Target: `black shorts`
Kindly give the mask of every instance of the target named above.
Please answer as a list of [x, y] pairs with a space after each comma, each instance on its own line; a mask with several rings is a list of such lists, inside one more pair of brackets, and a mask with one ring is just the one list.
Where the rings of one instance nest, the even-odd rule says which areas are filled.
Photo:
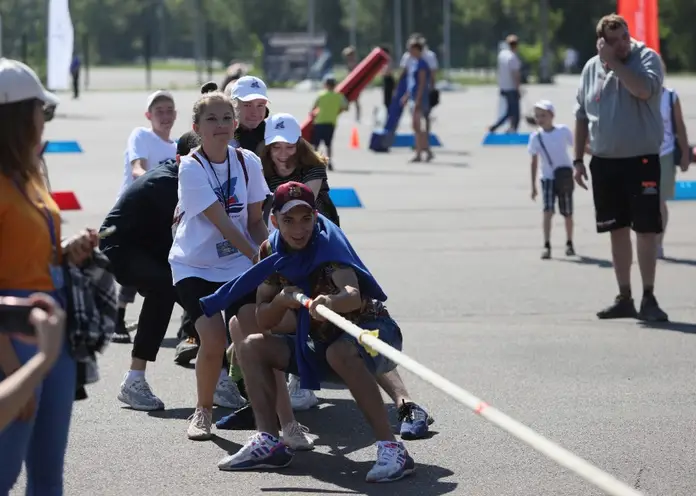
[[313, 126], [312, 137], [312, 141], [311, 143], [316, 149], [323, 141], [326, 147], [331, 147], [333, 137], [335, 129], [335, 126], [330, 124], [316, 124]]
[[[220, 282], [212, 282], [196, 277], [188, 277], [176, 283], [175, 287], [183, 308], [188, 314], [191, 321], [195, 324], [199, 317], [204, 315], [199, 300], [216, 292], [219, 288], [225, 284]], [[241, 299], [235, 302], [224, 311], [226, 325], [232, 317], [236, 315], [242, 306], [256, 303], [256, 291], [253, 291]]]
[[595, 209], [597, 232], [601, 233], [629, 227], [638, 233], [662, 233], [662, 221], [660, 207], [660, 189], [661, 167], [658, 155], [645, 155], [636, 157], [616, 159], [593, 157], [590, 163], [590, 168]]

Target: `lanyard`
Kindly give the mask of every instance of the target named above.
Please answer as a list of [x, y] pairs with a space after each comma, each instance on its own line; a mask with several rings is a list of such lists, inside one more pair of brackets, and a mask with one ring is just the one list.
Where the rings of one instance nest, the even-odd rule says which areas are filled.
[[[225, 198], [222, 202], [225, 212], [229, 215], [230, 211], [229, 206], [229, 199], [231, 195], [231, 163], [230, 156], [228, 148], [227, 155], [227, 190]], [[207, 162], [219, 187], [221, 194], [224, 194], [222, 186], [215, 170], [212, 165], [211, 161], [201, 146], [200, 152]]]
[[27, 200], [29, 204], [38, 210], [42, 215], [46, 221], [51, 240], [52, 250], [53, 264], [57, 265], [58, 261], [57, 252], [57, 241], [53, 216], [47, 207], [45, 202], [42, 197], [40, 200], [43, 207], [40, 207], [34, 202], [30, 198], [25, 190], [16, 182], [15, 183], [17, 188]]

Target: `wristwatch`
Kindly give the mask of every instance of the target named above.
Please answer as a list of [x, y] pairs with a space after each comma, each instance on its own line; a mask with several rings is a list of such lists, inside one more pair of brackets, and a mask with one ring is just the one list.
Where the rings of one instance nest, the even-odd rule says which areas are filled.
[[582, 165], [584, 166], [584, 160], [580, 159], [577, 159], [573, 161], [573, 166]]

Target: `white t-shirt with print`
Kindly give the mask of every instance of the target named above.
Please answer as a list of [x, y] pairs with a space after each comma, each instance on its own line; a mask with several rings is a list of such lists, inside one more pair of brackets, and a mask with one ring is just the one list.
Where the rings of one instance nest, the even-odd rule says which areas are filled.
[[[427, 49], [423, 51], [422, 57], [428, 65], [431, 71], [438, 71], [438, 60], [436, 55], [431, 49]], [[400, 63], [400, 68], [406, 68], [411, 60], [417, 60], [412, 57], [407, 50], [402, 56]]]
[[663, 140], [660, 151], [660, 156], [670, 155], [674, 152], [675, 146], [675, 131], [672, 127], [672, 105], [678, 100], [678, 96], [675, 91], [671, 89], [663, 88], [661, 103], [661, 114], [663, 122], [664, 133]]
[[[545, 131], [541, 128], [531, 133], [528, 145], [528, 151], [531, 156], [538, 155], [541, 157], [541, 179], [554, 179], [554, 169], [561, 167], [573, 167], [568, 148], [573, 146], [573, 135], [570, 129], [564, 125], [556, 125], [551, 131]], [[551, 160], [550, 164], [546, 153], [541, 145], [541, 139]]]
[[175, 141], [166, 141], [157, 136], [151, 128], [139, 127], [132, 131], [128, 139], [127, 145], [124, 156], [124, 173], [122, 185], [119, 193], [119, 197], [133, 183], [132, 168], [132, 162], [137, 159], [144, 159], [148, 161], [146, 167], [148, 170], [157, 166], [176, 162], [176, 154], [177, 146]]
[[520, 60], [516, 53], [508, 48], [505, 48], [500, 51], [497, 58], [498, 72], [498, 81], [499, 89], [503, 91], [507, 91], [516, 89], [515, 79], [513, 73], [520, 70], [522, 65]]
[[179, 203], [175, 217], [180, 217], [175, 233], [169, 259], [175, 284], [188, 277], [196, 277], [213, 282], [228, 282], [251, 267], [253, 262], [229, 244], [211, 221], [202, 212], [218, 200], [227, 204], [230, 218], [238, 229], [254, 244], [248, 230], [248, 205], [263, 202], [270, 191], [265, 180], [259, 157], [247, 150], [241, 150], [249, 177], [247, 188], [243, 170], [234, 148], [228, 147], [230, 163], [230, 179], [228, 183], [228, 163], [210, 163], [200, 153], [195, 152], [203, 166], [191, 156], [182, 157], [179, 168], [178, 187]]

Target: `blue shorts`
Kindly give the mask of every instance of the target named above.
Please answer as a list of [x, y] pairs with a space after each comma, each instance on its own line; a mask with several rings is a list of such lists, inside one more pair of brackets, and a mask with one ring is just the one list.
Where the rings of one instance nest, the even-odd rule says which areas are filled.
[[[422, 117], [428, 118], [430, 112], [429, 99], [427, 93], [422, 97], [421, 106], [421, 111]], [[414, 113], [415, 109], [415, 101], [412, 97], [409, 101], [409, 108], [412, 114]]]
[[[403, 341], [401, 331], [397, 323], [391, 317], [380, 317], [374, 320], [359, 324], [361, 328], [368, 330], [379, 330], [378, 338], [398, 350], [402, 351]], [[373, 375], [378, 376], [396, 369], [396, 364], [382, 355], [371, 356], [363, 346], [359, 344], [355, 338], [346, 333], [342, 333], [335, 341], [344, 340], [354, 343], [368, 369]], [[337, 374], [331, 369], [326, 360], [326, 349], [331, 345], [315, 341], [308, 343], [314, 347], [315, 358], [318, 362], [323, 373], [322, 381], [337, 383], [343, 382]], [[295, 375], [299, 375], [296, 351], [296, 335], [292, 334], [278, 335], [285, 340], [290, 350], [290, 359], [284, 372]]]
[[322, 142], [328, 147], [331, 147], [333, 137], [335, 129], [335, 126], [331, 124], [315, 124], [313, 128], [311, 143], [316, 149]]

